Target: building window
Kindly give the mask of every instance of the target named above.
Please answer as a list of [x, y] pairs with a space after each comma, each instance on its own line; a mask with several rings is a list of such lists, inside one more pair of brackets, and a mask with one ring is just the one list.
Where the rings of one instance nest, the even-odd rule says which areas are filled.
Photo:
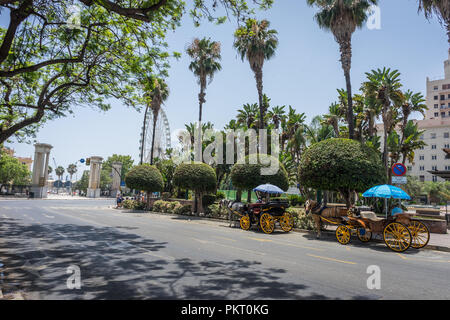
[[436, 139], [436, 133], [431, 133], [431, 139]]
[[435, 182], [437, 182], [437, 176], [432, 175], [434, 176], [432, 176], [432, 181]]
[[445, 118], [445, 112], [441, 112], [441, 117], [444, 118]]
[[437, 156], [436, 155], [432, 155], [432, 160], [437, 160]]
[[439, 105], [438, 104], [434, 104], [434, 108], [439, 108]]
[[441, 94], [443, 95], [440, 95], [440, 100], [445, 100], [445, 95]]
[[421, 182], [424, 182], [425, 181], [425, 177], [422, 175], [419, 177]]
[[449, 138], [450, 137], [450, 133], [448, 132], [444, 132], [444, 138]]
[[[434, 90], [438, 90], [438, 86], [434, 86]], [[443, 85], [443, 87], [445, 86], [447, 85]]]
[[450, 148], [450, 144], [446, 144], [445, 143], [444, 148]]
[[438, 100], [438, 96], [434, 96], [434, 100]]
[[445, 166], [445, 170], [448, 171], [450, 170], [450, 166]]
[[424, 160], [424, 155], [420, 155], [419, 158], [419, 160]]
[[432, 166], [432, 170], [435, 171], [437, 171], [437, 166]]
[[435, 112], [434, 115], [435, 117], [439, 117], [439, 113], [437, 112]]
[[410, 171], [412, 170], [412, 166], [407, 166], [407, 170]]
[[422, 146], [418, 149], [423, 150], [424, 150], [424, 146]]
[[436, 146], [437, 145], [433, 144], [431, 149], [436, 149]]
[[445, 104], [441, 104], [440, 108], [443, 109], [447, 106]]
[[423, 140], [424, 139], [424, 135], [423, 134], [420, 136], [420, 140]]
[[424, 166], [420, 166], [419, 169], [420, 171], [424, 171]]

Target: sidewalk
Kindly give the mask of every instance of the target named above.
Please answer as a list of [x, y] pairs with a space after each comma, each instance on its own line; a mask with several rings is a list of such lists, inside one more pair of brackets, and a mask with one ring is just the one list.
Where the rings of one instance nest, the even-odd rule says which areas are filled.
[[103, 197], [93, 198], [83, 197], [76, 195], [72, 196], [68, 194], [48, 194], [47, 198], [42, 198], [30, 199], [23, 197], [13, 197], [15, 196], [7, 197], [0, 197], [0, 201], [3, 200], [111, 200], [116, 198], [110, 197]]

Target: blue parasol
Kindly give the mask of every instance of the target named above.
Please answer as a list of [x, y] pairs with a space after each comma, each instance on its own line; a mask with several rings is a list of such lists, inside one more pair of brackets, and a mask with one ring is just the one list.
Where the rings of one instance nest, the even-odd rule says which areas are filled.
[[257, 191], [262, 192], [273, 194], [281, 194], [285, 193], [283, 190], [276, 186], [271, 184], [262, 184], [264, 185], [260, 185], [253, 189], [253, 191]]
[[410, 200], [411, 198], [407, 193], [400, 188], [390, 185], [384, 184], [386, 185], [380, 185], [373, 187], [369, 189], [363, 193], [363, 197], [375, 197], [386, 198], [403, 199]]

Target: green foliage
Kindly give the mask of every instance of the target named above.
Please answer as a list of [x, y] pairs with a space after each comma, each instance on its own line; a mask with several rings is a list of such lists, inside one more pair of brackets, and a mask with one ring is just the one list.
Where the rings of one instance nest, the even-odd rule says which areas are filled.
[[89, 171], [87, 170], [85, 170], [82, 175], [81, 179], [74, 184], [73, 189], [83, 191], [86, 193], [87, 191], [88, 186], [89, 182]]
[[145, 190], [147, 193], [152, 192], [160, 192], [163, 188], [163, 179], [161, 174], [157, 168], [148, 164], [142, 164], [134, 167], [129, 171], [125, 177], [125, 182], [127, 186], [131, 189], [140, 190]]
[[114, 155], [108, 157], [102, 164], [102, 171], [106, 171], [105, 172], [108, 176], [112, 173], [113, 167], [112, 169], [112, 165], [114, 162], [118, 162], [122, 163], [121, 177], [121, 181], [124, 181], [126, 174], [129, 172], [133, 165], [134, 161], [130, 155], [124, 155], [112, 154]]
[[[243, 164], [236, 163], [232, 168], [231, 173], [231, 179], [234, 187], [243, 190], [251, 190], [259, 185], [269, 183], [277, 186], [283, 190], [287, 190], [289, 186], [288, 175], [283, 165], [274, 157], [266, 155], [251, 155], [244, 158]], [[269, 168], [268, 160], [272, 163], [278, 163], [278, 169], [276, 173], [271, 175], [265, 175], [261, 174], [261, 168]], [[251, 163], [255, 161], [255, 165]]]
[[140, 201], [134, 200], [124, 200], [122, 204], [123, 208], [127, 209], [136, 210], [145, 210], [145, 203]]
[[0, 156], [0, 184], [28, 185], [31, 182], [30, 178], [31, 174], [26, 165], [19, 162], [19, 160], [1, 151]]
[[305, 200], [303, 196], [299, 195], [294, 195], [290, 194], [292, 195], [288, 195], [289, 202], [291, 206], [299, 206], [304, 204]]
[[62, 166], [58, 166], [55, 170], [55, 174], [58, 176], [59, 180], [62, 180], [62, 177], [65, 171], [65, 170]]
[[216, 200], [216, 196], [211, 194], [206, 194], [202, 196], [202, 204], [205, 208], [213, 204], [214, 204], [215, 200]]
[[344, 193], [355, 190], [361, 192], [377, 184], [385, 182], [386, 178], [384, 172], [384, 168], [381, 162], [379, 153], [370, 148], [356, 141], [348, 139], [330, 139], [319, 142], [313, 145], [303, 153], [299, 169], [300, 182], [303, 186], [317, 189], [333, 191], [340, 191]]
[[185, 204], [187, 205], [181, 205], [175, 208], [174, 211], [175, 214], [183, 214], [190, 213], [192, 210], [192, 206], [189, 204]]
[[164, 181], [164, 189], [162, 189], [166, 192], [173, 193], [173, 180], [175, 171], [177, 166], [173, 160], [171, 159], [155, 159], [154, 161], [156, 166], [160, 171], [163, 177]]
[[163, 200], [168, 200], [170, 198], [171, 194], [168, 192], [162, 192], [161, 197]]
[[311, 214], [306, 214], [304, 209], [302, 208], [292, 208], [292, 207], [285, 210], [293, 216], [294, 220], [294, 227], [301, 229], [308, 230], [312, 230], [315, 228], [314, 221]]
[[220, 201], [220, 200], [225, 199], [226, 196], [224, 192], [220, 191], [217, 191], [216, 194], [216, 199]]
[[214, 170], [208, 165], [204, 163], [192, 162], [190, 163], [183, 163], [179, 165], [175, 171], [174, 178], [174, 184], [179, 187], [185, 189], [193, 190], [197, 192], [208, 192], [215, 191], [216, 185], [216, 175]]

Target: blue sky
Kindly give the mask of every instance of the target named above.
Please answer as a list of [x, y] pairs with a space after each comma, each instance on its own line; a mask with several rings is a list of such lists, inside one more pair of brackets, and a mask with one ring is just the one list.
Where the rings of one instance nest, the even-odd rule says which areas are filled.
[[[264, 91], [271, 99], [271, 105], [290, 105], [298, 111], [306, 113], [308, 122], [316, 115], [326, 113], [329, 105], [337, 98], [336, 89], [346, 87], [339, 59], [339, 49], [331, 33], [321, 30], [313, 19], [315, 9], [307, 6], [305, 0], [276, 0], [273, 9], [258, 14], [258, 18], [267, 18], [271, 23], [271, 27], [278, 31], [279, 45], [275, 57], [264, 65]], [[417, 13], [417, 0], [380, 0], [381, 30], [370, 30], [365, 27], [353, 35], [352, 84], [355, 92], [365, 78], [365, 73], [374, 68], [388, 67], [399, 70], [404, 88], [426, 94], [426, 77], [443, 77], [443, 61], [447, 59], [448, 46], [445, 32], [435, 18], [430, 23], [422, 15]], [[184, 127], [185, 123], [194, 122], [198, 116], [198, 106], [197, 97], [199, 89], [193, 74], [188, 70], [189, 59], [184, 52], [187, 43], [195, 37], [209, 37], [222, 43], [222, 69], [207, 88], [206, 102], [203, 113], [203, 121], [211, 121], [217, 128], [221, 128], [233, 118], [244, 103], [256, 103], [257, 99], [255, 80], [247, 62], [242, 62], [233, 48], [233, 35], [236, 25], [234, 21], [218, 26], [205, 23], [200, 28], [195, 28], [189, 16], [185, 15], [182, 26], [173, 33], [168, 34], [167, 39], [171, 50], [184, 53], [180, 60], [173, 60], [168, 81], [171, 93], [165, 107], [172, 131]], [[56, 120], [45, 125], [37, 135], [37, 142], [49, 143], [54, 146], [51, 154], [57, 164], [65, 167], [81, 158], [97, 155], [105, 158], [114, 153], [131, 155], [137, 163], [139, 151], [139, 137], [143, 115], [115, 100], [110, 111], [102, 112], [89, 108], [78, 108], [73, 116]], [[8, 145], [15, 149], [18, 156], [32, 156], [35, 148], [30, 144], [13, 143]], [[4, 11], [0, 20], [6, 20]], [[80, 171], [86, 168], [79, 166]]]

